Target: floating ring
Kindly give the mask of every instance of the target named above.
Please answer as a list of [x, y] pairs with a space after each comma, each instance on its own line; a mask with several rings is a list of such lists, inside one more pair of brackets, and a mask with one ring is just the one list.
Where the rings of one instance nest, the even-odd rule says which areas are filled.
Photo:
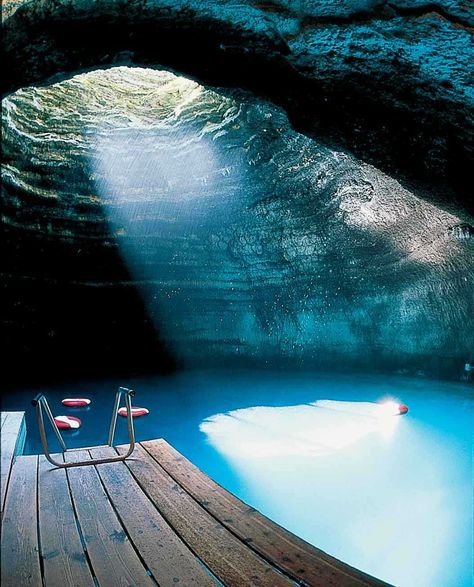
[[[132, 407], [131, 409], [132, 417], [137, 417], [149, 414], [149, 410], [145, 408], [141, 407]], [[118, 409], [118, 415], [125, 417], [127, 416], [127, 409], [126, 407], [122, 407]]]
[[62, 404], [69, 407], [83, 407], [88, 406], [91, 402], [91, 400], [86, 398], [66, 398], [62, 400]]
[[54, 417], [54, 421], [59, 429], [78, 429], [81, 425], [81, 420], [75, 417], [62, 415]]

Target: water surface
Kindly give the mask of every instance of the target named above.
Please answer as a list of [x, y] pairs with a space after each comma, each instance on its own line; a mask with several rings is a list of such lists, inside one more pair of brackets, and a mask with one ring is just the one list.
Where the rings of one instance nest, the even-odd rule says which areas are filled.
[[[93, 382], [45, 388], [54, 413], [80, 416], [84, 424], [79, 431], [65, 433], [69, 447], [86, 446], [105, 442], [115, 386], [119, 383], [136, 388], [136, 405], [149, 407], [151, 415], [135, 420], [138, 439], [164, 438], [227, 489], [306, 540], [350, 564], [400, 587], [469, 587], [472, 583], [472, 480], [473, 387], [467, 385], [394, 377], [367, 376], [339, 377], [295, 373], [238, 371], [232, 373], [190, 372], [171, 377], [150, 377], [131, 380]], [[29, 389], [4, 398], [2, 409], [26, 409], [28, 430], [26, 453], [41, 452], [33, 411], [28, 402], [38, 390]], [[369, 403], [389, 397], [406, 403], [411, 411], [403, 417], [376, 418]], [[93, 398], [91, 408], [70, 410], [59, 403], [62, 397], [78, 395]], [[126, 442], [125, 420], [119, 419], [118, 441]], [[322, 403], [321, 399], [346, 404]]]

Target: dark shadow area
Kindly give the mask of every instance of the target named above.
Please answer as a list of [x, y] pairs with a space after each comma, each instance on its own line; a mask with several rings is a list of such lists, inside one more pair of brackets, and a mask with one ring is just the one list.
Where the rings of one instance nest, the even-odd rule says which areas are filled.
[[[106, 376], [112, 373], [118, 376], [154, 372], [169, 373], [175, 370], [176, 362], [153, 323], [149, 320], [141, 297], [130, 277], [113, 242], [107, 248], [98, 242], [87, 243], [74, 241], [65, 241], [22, 230], [3, 230], [2, 254], [4, 274], [2, 281], [2, 315], [1, 337], [4, 342], [2, 361], [2, 383], [11, 387], [48, 382]], [[103, 283], [92, 281], [99, 273]]]

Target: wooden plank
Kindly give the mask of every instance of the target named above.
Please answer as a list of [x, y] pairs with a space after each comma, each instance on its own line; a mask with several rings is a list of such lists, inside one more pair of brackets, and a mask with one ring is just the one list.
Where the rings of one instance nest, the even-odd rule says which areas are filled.
[[[174, 587], [178, 584], [187, 586], [214, 587], [219, 584], [204, 568], [199, 561], [174, 532], [136, 482], [129, 470], [123, 463], [111, 463], [96, 466], [107, 493], [129, 536], [146, 564], [161, 587]], [[116, 455], [115, 450], [109, 446], [89, 451], [93, 458], [105, 458]]]
[[23, 455], [26, 438], [26, 420], [23, 412], [22, 414], [20, 428], [15, 447], [14, 452], [14, 457], [18, 456]]
[[[84, 552], [77, 526], [65, 470], [56, 468], [47, 461], [45, 457], [40, 457], [38, 490], [39, 494], [39, 530], [41, 555], [43, 560], [43, 572], [46, 587], [55, 586], [94, 587], [94, 580]], [[60, 460], [60, 456], [55, 454], [55, 459]]]
[[[138, 587], [155, 585], [145, 569], [122, 527], [104, 490], [97, 472], [93, 465], [67, 469], [67, 475], [72, 496], [77, 515], [94, 573], [101, 587], [131, 586]], [[86, 451], [76, 451], [64, 454], [68, 461], [75, 461], [88, 459], [91, 455]]]
[[38, 543], [37, 508], [37, 456], [23, 456], [17, 458], [12, 468], [2, 523], [1, 550], [2, 554], [1, 577], [1, 587], [37, 587], [42, 585]]
[[0, 429], [3, 428], [4, 423], [7, 419], [8, 417], [8, 412], [0, 412], [0, 423], [1, 421]]
[[0, 510], [3, 510], [9, 480], [10, 472], [13, 462], [14, 457], [18, 452], [22, 452], [24, 443], [25, 433], [25, 425], [24, 412], [8, 412], [1, 429], [1, 446], [0, 469]]
[[211, 479], [165, 441], [161, 439], [141, 443], [143, 446], [167, 472], [176, 481], [208, 511], [240, 538], [265, 558], [296, 579], [312, 586], [323, 586], [336, 585], [340, 587], [348, 587], [365, 585], [382, 586], [387, 584], [345, 564], [304, 541], [267, 518], [259, 512], [246, 504]]
[[13, 411], [11, 412], [1, 412], [1, 422], [2, 428], [7, 425], [10, 430], [13, 428], [17, 430], [23, 422], [25, 413], [22, 411]]
[[[282, 575], [272, 566], [258, 556], [207, 512], [162, 469], [139, 444], [133, 455], [125, 462], [142, 488], [168, 522], [184, 541], [224, 584], [230, 587], [287, 587], [294, 583]], [[119, 447], [119, 452], [124, 453], [127, 447]]]

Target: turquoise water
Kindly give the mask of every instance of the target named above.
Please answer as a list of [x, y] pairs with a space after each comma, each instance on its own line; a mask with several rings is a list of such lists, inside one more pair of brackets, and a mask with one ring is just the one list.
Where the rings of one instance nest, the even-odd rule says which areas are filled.
[[[233, 373], [189, 372], [171, 377], [150, 377], [131, 380], [92, 382], [41, 389], [47, 394], [54, 413], [76, 415], [84, 421], [81, 430], [64, 433], [69, 447], [86, 446], [105, 442], [115, 387], [120, 384], [136, 388], [135, 405], [148, 407], [151, 415], [135, 420], [138, 439], [164, 438], [227, 489], [301, 537], [350, 564], [400, 587], [467, 587], [472, 585], [473, 469], [472, 454], [473, 420], [473, 386], [405, 378], [373, 376], [336, 377], [295, 373], [238, 371]], [[30, 389], [3, 398], [2, 409], [27, 410], [27, 453], [41, 452], [34, 414], [28, 402], [39, 389]], [[410, 406], [408, 415], [379, 417], [372, 402], [391, 397]], [[61, 397], [86, 396], [94, 400], [89, 408], [69, 409], [60, 405]], [[126, 442], [125, 421], [120, 418], [117, 441]]]

